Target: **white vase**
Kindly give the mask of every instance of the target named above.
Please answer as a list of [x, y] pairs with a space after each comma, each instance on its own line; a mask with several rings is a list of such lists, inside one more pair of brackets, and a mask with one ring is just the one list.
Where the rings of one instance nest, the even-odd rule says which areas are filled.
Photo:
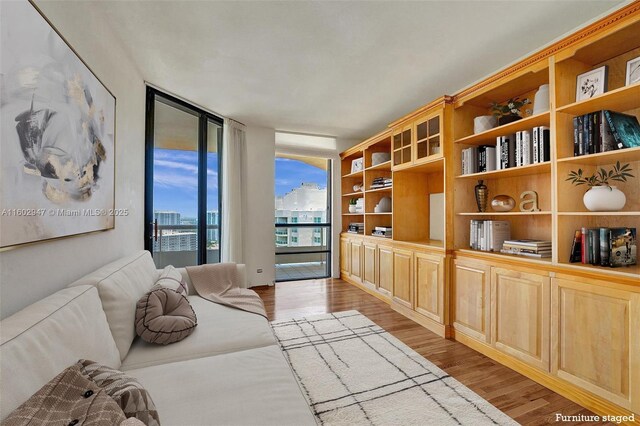
[[549, 110], [549, 84], [542, 84], [539, 88], [534, 97], [533, 110], [533, 115], [539, 114], [545, 112]]
[[355, 213], [356, 211], [356, 205], [354, 204], [350, 204], [349, 207], [349, 212], [351, 213]]
[[589, 189], [583, 196], [583, 202], [586, 208], [590, 211], [617, 211], [625, 207], [626, 199], [625, 194], [614, 186], [596, 186]]
[[497, 118], [492, 115], [487, 115], [483, 116], [479, 116], [474, 118], [474, 134], [478, 134], [493, 128], [497, 126], [498, 124]]

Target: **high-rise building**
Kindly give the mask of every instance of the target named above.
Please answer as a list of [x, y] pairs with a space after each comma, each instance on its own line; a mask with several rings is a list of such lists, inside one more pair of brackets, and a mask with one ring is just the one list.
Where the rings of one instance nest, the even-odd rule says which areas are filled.
[[[326, 188], [321, 188], [317, 183], [303, 183], [299, 186], [281, 197], [276, 197], [275, 204], [275, 211], [276, 223], [327, 223], [327, 193]], [[276, 247], [295, 246], [320, 246], [326, 243], [322, 228], [276, 228]]]
[[[219, 242], [219, 211], [206, 211], [207, 236], [207, 245], [217, 245]], [[208, 227], [212, 225], [216, 227], [211, 229]]]
[[154, 211], [154, 219], [157, 220], [158, 225], [181, 225], [181, 214], [177, 212], [173, 211]]

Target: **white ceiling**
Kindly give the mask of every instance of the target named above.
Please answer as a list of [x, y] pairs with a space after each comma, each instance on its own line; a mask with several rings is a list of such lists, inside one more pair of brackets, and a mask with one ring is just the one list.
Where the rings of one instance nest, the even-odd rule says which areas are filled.
[[158, 1], [68, 3], [67, 7], [81, 8], [107, 22], [137, 65], [146, 80], [216, 112], [248, 124], [265, 126], [279, 130], [336, 136], [340, 138], [365, 138], [384, 128], [389, 122], [441, 95], [453, 93], [510, 63], [623, 2], [619, 0], [601, 1], [439, 1], [405, 2], [395, 1], [297, 2], [206, 2]]

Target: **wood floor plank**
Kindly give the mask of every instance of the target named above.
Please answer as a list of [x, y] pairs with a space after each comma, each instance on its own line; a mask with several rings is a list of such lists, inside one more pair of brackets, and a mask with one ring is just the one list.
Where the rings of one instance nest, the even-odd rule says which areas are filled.
[[[556, 413], [567, 415], [592, 415], [591, 412], [520, 374], [457, 342], [442, 338], [393, 310], [388, 305], [363, 291], [339, 279], [325, 279], [278, 283], [274, 286], [254, 287], [263, 300], [270, 320], [296, 318], [312, 315], [352, 310], [358, 311], [481, 396], [522, 425], [533, 426], [556, 424]], [[563, 422], [562, 425], [584, 425], [597, 423], [581, 423]]]

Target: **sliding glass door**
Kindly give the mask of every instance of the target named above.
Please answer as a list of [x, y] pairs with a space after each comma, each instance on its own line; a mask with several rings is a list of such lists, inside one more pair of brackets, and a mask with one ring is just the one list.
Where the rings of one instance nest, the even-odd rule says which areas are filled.
[[331, 256], [331, 161], [323, 158], [277, 154], [275, 162], [275, 231], [276, 281], [287, 281], [330, 277], [331, 268], [330, 262]]
[[145, 248], [151, 251], [157, 267], [161, 268], [167, 265], [173, 265], [177, 267], [220, 262], [220, 256], [220, 159], [222, 132], [222, 119], [149, 87], [147, 93], [146, 150], [145, 235]]

